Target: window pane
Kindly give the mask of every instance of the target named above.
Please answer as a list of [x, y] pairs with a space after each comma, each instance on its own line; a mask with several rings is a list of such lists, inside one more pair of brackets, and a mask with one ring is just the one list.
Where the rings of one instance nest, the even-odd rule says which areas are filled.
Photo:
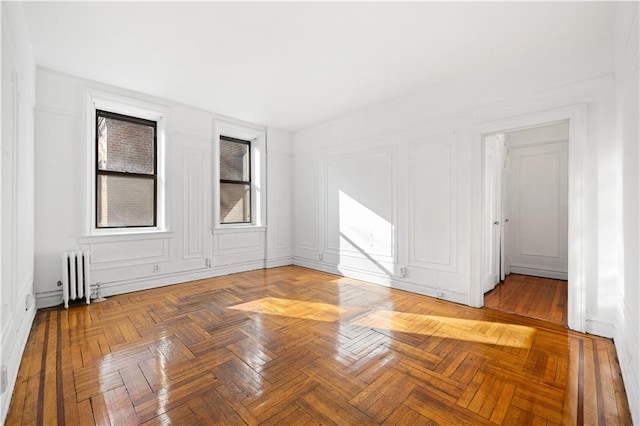
[[97, 227], [110, 227], [155, 226], [154, 198], [154, 180], [151, 178], [124, 176], [99, 175], [97, 190]]
[[249, 145], [243, 143], [233, 142], [222, 139], [220, 141], [220, 179], [226, 180], [249, 181]]
[[96, 130], [98, 139], [98, 169], [103, 170], [147, 174], [154, 174], [155, 168], [155, 151], [154, 136], [155, 130], [153, 126], [134, 123], [117, 119], [98, 116], [98, 121]]
[[246, 223], [251, 222], [250, 191], [250, 185], [246, 184], [238, 184], [220, 183], [220, 199], [221, 223]]

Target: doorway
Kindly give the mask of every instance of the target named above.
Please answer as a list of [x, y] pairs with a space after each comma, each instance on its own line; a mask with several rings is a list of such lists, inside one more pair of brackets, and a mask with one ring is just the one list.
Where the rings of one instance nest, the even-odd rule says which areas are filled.
[[567, 325], [568, 286], [568, 168], [569, 121], [560, 122], [486, 135], [484, 146], [484, 195], [485, 199], [487, 247], [485, 254], [485, 281], [483, 286], [485, 306], [497, 309]]

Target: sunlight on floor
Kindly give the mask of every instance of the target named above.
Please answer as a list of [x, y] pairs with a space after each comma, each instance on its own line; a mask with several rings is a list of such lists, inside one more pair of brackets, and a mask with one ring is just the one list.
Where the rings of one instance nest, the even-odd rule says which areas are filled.
[[493, 344], [503, 346], [523, 348], [530, 348], [535, 334], [535, 329], [531, 327], [500, 323], [458, 318], [380, 310], [369, 314], [353, 322], [354, 325], [391, 330], [401, 332], [412, 333], [479, 343]]
[[335, 305], [325, 303], [301, 301], [271, 297], [267, 297], [242, 304], [232, 306], [231, 309], [260, 313], [277, 315], [328, 322], [333, 322], [338, 321], [346, 312], [354, 310], [351, 308], [342, 308]]
[[[419, 334], [465, 341], [527, 349], [531, 347], [535, 333], [535, 329], [531, 327], [493, 322], [459, 318], [401, 312], [377, 310], [349, 323], [352, 325], [389, 330], [399, 332]], [[268, 297], [230, 307], [233, 309], [252, 312], [328, 322], [337, 322], [346, 314], [355, 312], [360, 308], [342, 308], [332, 304]]]

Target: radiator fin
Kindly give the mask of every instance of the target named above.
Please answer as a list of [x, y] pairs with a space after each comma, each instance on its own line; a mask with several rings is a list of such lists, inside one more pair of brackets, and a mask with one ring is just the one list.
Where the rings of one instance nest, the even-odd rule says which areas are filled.
[[63, 300], [65, 308], [68, 308], [70, 300], [75, 300], [85, 298], [88, 305], [90, 302], [90, 278], [89, 271], [90, 251], [70, 251], [61, 254], [62, 276]]

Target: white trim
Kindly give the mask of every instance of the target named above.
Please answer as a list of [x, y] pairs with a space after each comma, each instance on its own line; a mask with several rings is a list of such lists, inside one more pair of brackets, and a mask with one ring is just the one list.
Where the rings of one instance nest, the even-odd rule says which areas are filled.
[[[266, 134], [266, 128], [259, 126], [251, 126], [217, 119], [213, 119], [212, 178], [215, 183], [212, 198], [212, 219], [213, 229], [217, 230], [230, 228], [234, 229], [264, 227], [266, 223]], [[219, 144], [221, 135], [251, 142], [251, 175], [252, 179], [251, 186], [251, 210], [252, 224], [220, 224], [220, 204], [219, 183], [220, 179], [219, 154]]]
[[111, 233], [107, 235], [94, 235], [79, 237], [78, 240], [79, 244], [103, 243], [110, 242], [117, 242], [134, 241], [157, 239], [164, 239], [171, 238], [175, 235], [175, 231], [162, 231], [152, 230], [150, 231], [146, 230], [144, 231], [136, 231], [117, 233]]
[[266, 232], [266, 226], [258, 226], [249, 224], [243, 225], [233, 224], [228, 225], [218, 228], [213, 230], [214, 235], [223, 234], [228, 234], [251, 233], [259, 232], [263, 233]]
[[298, 256], [293, 256], [293, 265], [300, 266], [353, 279], [364, 281], [369, 284], [377, 285], [405, 291], [451, 302], [469, 305], [468, 295], [452, 291], [416, 283], [406, 279], [391, 275], [375, 273], [371, 271], [349, 266], [337, 265], [330, 263], [319, 261]]
[[512, 264], [510, 266], [510, 273], [513, 274], [529, 275], [559, 280], [567, 280], [568, 276], [567, 272], [547, 270], [543, 269], [526, 267], [524, 266], [516, 266]]
[[636, 319], [638, 314], [632, 314], [631, 309], [622, 298], [618, 298], [618, 303], [619, 309], [617, 321], [614, 328], [615, 333], [614, 342], [627, 397], [632, 415], [632, 419], [636, 419], [640, 417], [640, 384], [638, 380], [640, 376], [640, 364], [638, 350], [638, 341], [632, 337], [640, 335], [640, 325]]
[[609, 321], [603, 321], [602, 319], [590, 318], [586, 318], [586, 327], [585, 332], [596, 335], [609, 338], [615, 338], [615, 326], [613, 320]]
[[2, 421], [6, 420], [6, 416], [10, 405], [17, 380], [19, 369], [27, 344], [31, 329], [35, 319], [37, 311], [36, 305], [34, 304], [21, 316], [17, 325], [15, 323], [15, 316], [12, 322], [12, 329], [6, 333], [2, 333], [0, 344], [3, 350], [3, 356], [2, 361], [8, 368], [7, 386], [6, 390], [2, 395], [2, 405], [0, 408]]
[[[86, 124], [84, 199], [84, 224], [85, 236], [102, 236], [132, 234], [142, 234], [166, 231], [169, 227], [167, 203], [166, 160], [166, 148], [167, 120], [169, 113], [169, 108], [163, 105], [153, 103], [90, 88], [85, 88], [86, 97], [84, 114], [83, 118]], [[95, 206], [96, 202], [95, 185], [95, 169], [94, 165], [95, 153], [95, 115], [97, 109], [136, 117], [156, 122], [157, 164], [157, 208], [156, 227], [97, 229], [95, 221]]]
[[[100, 282], [92, 285], [91, 289], [92, 293], [99, 287], [100, 296], [105, 297], [128, 293], [138, 291], [163, 287], [169, 285], [180, 284], [198, 280], [217, 277], [242, 272], [263, 269], [265, 268], [265, 263], [263, 259], [253, 261], [230, 264], [213, 268], [202, 268], [166, 274], [150, 276], [134, 279], [128, 279], [111, 282]], [[40, 292], [36, 294], [36, 305], [38, 309], [60, 305], [62, 302], [62, 290], [49, 290], [51, 291]], [[273, 266], [269, 265], [268, 268], [288, 265], [292, 264], [291, 258], [287, 264], [287, 258], [273, 260]]]
[[[571, 330], [586, 332], [586, 305], [584, 261], [584, 252], [583, 248], [586, 231], [584, 221], [585, 207], [583, 193], [583, 184], [585, 169], [586, 128], [587, 108], [586, 103], [571, 106], [502, 119], [482, 124], [475, 131], [479, 149], [484, 142], [484, 138], [487, 134], [518, 130], [569, 120], [569, 149], [568, 162], [569, 176], [568, 183], [569, 187], [568, 254], [568, 325]], [[472, 306], [480, 307], [484, 305], [481, 278], [484, 274], [482, 262], [475, 260], [472, 264], [472, 272], [470, 294], [470, 301]], [[472, 222], [472, 239], [477, 246], [477, 252], [483, 254], [485, 250], [485, 236], [482, 231], [481, 219]], [[484, 214], [483, 202], [481, 198], [474, 198], [476, 206], [474, 210], [480, 212], [479, 218]], [[480, 183], [482, 170], [483, 166], [474, 170]], [[480, 165], [482, 161], [481, 156], [476, 159]], [[480, 260], [483, 256], [477, 256]]]
[[265, 260], [265, 268], [268, 269], [272, 268], [285, 266], [289, 266], [294, 264], [292, 256], [282, 256], [284, 257], [280, 257], [268, 259]]

